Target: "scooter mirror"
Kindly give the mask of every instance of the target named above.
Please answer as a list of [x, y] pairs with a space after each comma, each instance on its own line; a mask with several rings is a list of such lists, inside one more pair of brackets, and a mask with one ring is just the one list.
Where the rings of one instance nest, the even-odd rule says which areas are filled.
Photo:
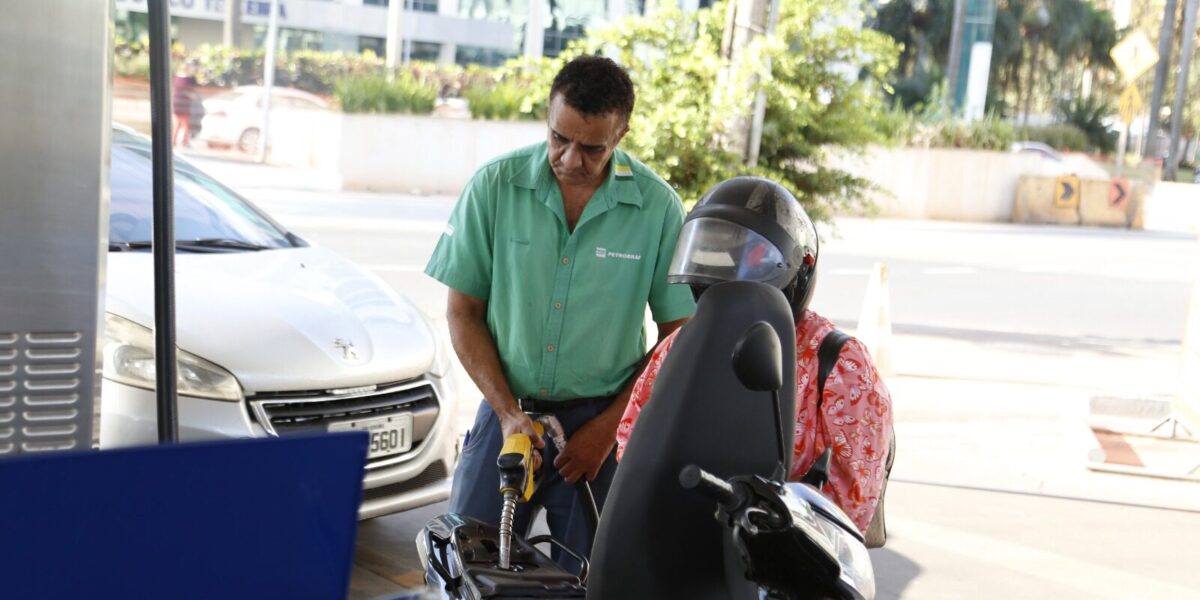
[[782, 368], [782, 352], [779, 338], [773, 327], [765, 321], [759, 321], [750, 326], [739, 342], [735, 346], [732, 357], [732, 367], [739, 381], [748, 389], [755, 391], [778, 391], [782, 386], [783, 377]]

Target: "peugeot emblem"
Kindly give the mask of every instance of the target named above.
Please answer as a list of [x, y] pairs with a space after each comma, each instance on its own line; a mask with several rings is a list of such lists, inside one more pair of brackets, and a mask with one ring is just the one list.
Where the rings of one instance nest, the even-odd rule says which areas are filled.
[[352, 341], [346, 339], [338, 338], [334, 341], [334, 346], [342, 350], [343, 359], [347, 361], [355, 361], [359, 358]]

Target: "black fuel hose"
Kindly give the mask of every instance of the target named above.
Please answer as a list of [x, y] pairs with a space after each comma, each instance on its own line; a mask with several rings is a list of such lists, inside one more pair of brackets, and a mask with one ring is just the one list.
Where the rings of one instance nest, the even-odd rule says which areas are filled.
[[593, 541], [598, 531], [599, 512], [592, 489], [589, 482], [585, 479], [581, 478], [576, 485], [588, 524]]

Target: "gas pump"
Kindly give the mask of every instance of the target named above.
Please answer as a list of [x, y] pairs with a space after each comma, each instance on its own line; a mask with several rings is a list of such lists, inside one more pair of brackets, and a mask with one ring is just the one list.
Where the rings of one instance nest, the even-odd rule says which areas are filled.
[[91, 447], [101, 364], [100, 341], [103, 324], [103, 280], [108, 217], [107, 178], [110, 115], [111, 27], [109, 3], [62, 0], [22, 0], [5, 4], [5, 15], [0, 25], [0, 205], [0, 456]]
[[141, 598], [336, 597], [347, 590], [368, 443], [366, 432], [177, 444], [174, 313], [169, 0], [150, 0], [155, 292], [155, 351], [159, 446], [91, 452], [102, 364], [105, 265], [107, 253], [112, 43], [111, 0], [9, 0], [0, 23], [0, 411], [0, 540], [22, 540], [20, 551], [0, 561], [0, 598]]

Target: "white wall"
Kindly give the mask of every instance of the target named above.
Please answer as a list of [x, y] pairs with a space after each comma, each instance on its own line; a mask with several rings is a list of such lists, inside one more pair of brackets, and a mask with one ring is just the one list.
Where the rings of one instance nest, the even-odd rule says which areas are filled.
[[341, 115], [340, 157], [338, 164], [345, 188], [379, 191], [414, 191], [457, 194], [477, 168], [498, 155], [546, 138], [546, 125], [541, 122], [506, 122], [440, 118], [402, 115]]
[[839, 166], [880, 186], [884, 191], [870, 195], [884, 217], [915, 218], [980, 222], [1002, 222], [1010, 220], [1018, 180], [1021, 175], [1038, 173], [1040, 162], [1038, 158], [1027, 154], [954, 149], [914, 148], [874, 148], [861, 157], [845, 157], [838, 161]]
[[278, 107], [271, 110], [269, 151], [267, 161], [272, 164], [332, 171], [337, 169], [341, 138], [341, 113], [330, 111], [297, 109], [284, 107]]

